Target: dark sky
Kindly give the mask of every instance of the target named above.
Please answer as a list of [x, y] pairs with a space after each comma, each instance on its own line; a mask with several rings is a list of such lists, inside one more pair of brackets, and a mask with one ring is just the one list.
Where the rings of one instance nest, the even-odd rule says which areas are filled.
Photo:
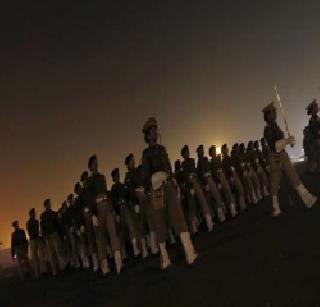
[[188, 143], [192, 148], [201, 143], [206, 145], [260, 138], [263, 128], [261, 108], [274, 98], [273, 87], [276, 81], [284, 101], [291, 130], [298, 140], [297, 148], [301, 148], [302, 130], [307, 120], [304, 110], [306, 104], [318, 96], [320, 81], [319, 69], [320, 59], [320, 1], [225, 1], [130, 1], [64, 1], [62, 6], [55, 2], [12, 1], [1, 4], [0, 33], [1, 44], [0, 53], [0, 133], [1, 147], [0, 240], [7, 244], [11, 221], [17, 217], [23, 226], [30, 206], [41, 210], [43, 198], [51, 197], [55, 208], [59, 206], [87, 165], [87, 157], [94, 153], [98, 154], [101, 171], [107, 175], [109, 188], [111, 184], [109, 174], [113, 167], [121, 166], [123, 171], [123, 158], [130, 152], [135, 153], [139, 162], [144, 145], [141, 129], [146, 117], [156, 115], [159, 120], [163, 142], [167, 147], [172, 161], [176, 159], [183, 144]]

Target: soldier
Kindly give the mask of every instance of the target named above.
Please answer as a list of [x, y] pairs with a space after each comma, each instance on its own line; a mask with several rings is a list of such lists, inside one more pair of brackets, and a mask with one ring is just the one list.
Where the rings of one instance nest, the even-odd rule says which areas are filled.
[[78, 240], [76, 230], [77, 226], [76, 225], [76, 215], [77, 217], [74, 196], [73, 194], [69, 194], [67, 197], [67, 218], [66, 231], [71, 250], [71, 267], [78, 269], [80, 268], [79, 255]]
[[266, 172], [269, 177], [270, 171], [270, 166], [269, 161], [270, 163], [270, 157], [269, 157], [271, 153], [270, 149], [267, 143], [265, 138], [261, 138], [260, 141], [263, 160], [262, 161], [262, 165]]
[[125, 177], [125, 184], [127, 188], [128, 195], [127, 196], [129, 201], [133, 204], [136, 209], [134, 215], [136, 222], [137, 228], [140, 235], [140, 244], [143, 258], [147, 258], [148, 254], [146, 241], [146, 237], [150, 234], [150, 245], [152, 254], [157, 254], [158, 250], [154, 226], [152, 211], [152, 207], [150, 201], [150, 197], [145, 193], [144, 188], [144, 180], [143, 169], [141, 165], [136, 168], [135, 163], [134, 154], [129, 154], [125, 159], [125, 164], [128, 170]]
[[264, 168], [264, 161], [263, 154], [259, 147], [259, 142], [257, 139], [253, 144], [252, 159], [253, 157], [252, 163], [254, 166], [256, 170], [262, 189], [263, 196], [265, 197], [269, 195], [269, 190], [268, 192], [269, 185], [268, 178]]
[[75, 215], [76, 233], [79, 239], [79, 247], [80, 257], [82, 260], [83, 267], [86, 269], [90, 268], [90, 265], [88, 255], [87, 237], [86, 235], [85, 228], [84, 209], [85, 205], [84, 200], [81, 196], [82, 190], [81, 184], [78, 181], [75, 185], [74, 189], [75, 197], [74, 203], [75, 211]]
[[35, 209], [33, 208], [29, 210], [29, 219], [26, 224], [26, 228], [28, 233], [30, 245], [30, 253], [33, 269], [34, 276], [38, 279], [40, 276], [41, 269], [45, 268], [44, 259], [40, 257], [39, 228], [39, 222], [36, 218]]
[[262, 194], [260, 182], [257, 174], [254, 167], [256, 163], [255, 158], [256, 158], [253, 145], [253, 141], [249, 141], [247, 147], [247, 153], [246, 151], [247, 159], [247, 163], [248, 175], [251, 181], [256, 195], [259, 201], [262, 199]]
[[105, 176], [98, 172], [98, 161], [95, 155], [89, 158], [88, 166], [91, 172], [91, 175], [88, 180], [88, 186], [87, 186], [90, 205], [93, 210], [92, 221], [95, 231], [99, 257], [103, 274], [106, 274], [110, 271], [107, 256], [107, 233], [109, 237], [115, 261], [117, 274], [120, 273], [122, 266], [122, 262], [120, 250], [120, 244], [116, 229], [115, 213], [112, 207], [111, 201], [108, 197], [107, 192], [107, 188]]
[[217, 215], [220, 222], [225, 222], [225, 205], [219, 192], [216, 184], [212, 177], [211, 168], [208, 158], [204, 156], [204, 152], [203, 145], [199, 145], [196, 151], [198, 156], [197, 171], [199, 180], [205, 188], [209, 204], [212, 198], [215, 202]]
[[308, 159], [308, 169], [310, 173], [314, 173], [319, 167], [320, 139], [320, 120], [318, 116], [318, 102], [314, 99], [306, 108], [308, 116], [311, 116], [307, 127], [304, 132], [304, 144], [306, 149], [305, 151], [307, 155]]
[[61, 243], [60, 238], [58, 234], [58, 226], [57, 213], [51, 209], [51, 200], [47, 198], [44, 202], [45, 211], [41, 214], [40, 219], [40, 228], [45, 240], [49, 259], [51, 267], [52, 273], [55, 277], [58, 272], [58, 266], [62, 272], [65, 267], [65, 261], [61, 249]]
[[221, 190], [228, 204], [231, 217], [235, 217], [237, 214], [234, 197], [233, 196], [230, 186], [226, 179], [225, 175], [223, 171], [222, 166], [221, 156], [217, 154], [215, 145], [211, 145], [213, 146], [209, 147], [208, 153], [211, 158], [210, 165], [211, 163], [211, 168], [212, 178], [215, 178], [216, 182], [219, 182], [218, 188]]
[[300, 197], [307, 208], [311, 208], [316, 202], [317, 198], [311, 194], [305, 187], [298, 176], [295, 169], [292, 165], [288, 155], [285, 149], [287, 145], [295, 145], [295, 140], [293, 136], [285, 137], [283, 132], [278, 125], [276, 121], [277, 115], [276, 108], [272, 102], [263, 109], [264, 119], [266, 123], [264, 130], [264, 135], [271, 151], [270, 159], [271, 171], [271, 176], [270, 180], [273, 210], [273, 216], [278, 216], [281, 212], [278, 201], [278, 193], [282, 170], [284, 172], [290, 181], [292, 186], [297, 192]]
[[222, 159], [221, 164], [222, 164], [222, 168], [226, 177], [226, 178], [230, 183], [231, 188], [235, 191], [236, 196], [238, 197], [238, 201], [241, 213], [242, 212], [247, 208], [244, 197], [244, 191], [243, 186], [239, 178], [235, 168], [233, 159], [229, 156], [229, 154], [227, 144], [223, 144], [221, 148]]
[[211, 232], [214, 227], [211, 210], [200, 185], [197, 178], [197, 174], [195, 166], [195, 162], [193, 158], [190, 158], [190, 151], [188, 145], [184, 145], [181, 151], [181, 156], [183, 157], [183, 161], [181, 164], [182, 179], [184, 183], [186, 190], [186, 195], [189, 205], [189, 210], [191, 213], [190, 221], [191, 220], [192, 229], [196, 229], [197, 219], [197, 214], [196, 205], [198, 204], [201, 210], [202, 216], [205, 219], [208, 231]]
[[133, 217], [133, 212], [139, 213], [140, 208], [130, 208], [130, 204], [134, 207], [134, 204], [128, 202], [126, 186], [120, 182], [120, 173], [119, 168], [114, 168], [111, 173], [111, 176], [114, 183], [111, 188], [111, 198], [114, 209], [116, 213], [116, 221], [118, 225], [118, 229], [120, 233], [121, 242], [123, 253], [121, 254], [126, 255], [125, 246], [126, 230], [128, 230], [129, 237], [133, 248], [134, 256], [137, 257], [140, 253], [138, 246], [137, 237], [137, 233], [134, 222]]
[[171, 165], [165, 147], [157, 143], [158, 139], [158, 126], [155, 118], [149, 118], [143, 128], [144, 139], [148, 146], [143, 152], [142, 162], [145, 181], [145, 189], [147, 193], [151, 192], [152, 202], [154, 213], [154, 219], [157, 237], [160, 249], [161, 268], [166, 269], [171, 263], [167, 250], [165, 241], [167, 236], [167, 231], [169, 227], [173, 228], [176, 235], [179, 235], [185, 252], [187, 264], [191, 264], [196, 260], [197, 256], [192, 243], [188, 229], [181, 207], [178, 197], [178, 187], [172, 175]]
[[13, 262], [16, 258], [18, 263], [21, 279], [23, 282], [26, 278], [26, 274], [27, 275], [29, 271], [28, 256], [27, 257], [28, 251], [28, 242], [26, 236], [25, 231], [19, 227], [19, 225], [18, 221], [14, 221], [12, 224], [14, 231], [11, 236], [11, 255], [13, 260]]

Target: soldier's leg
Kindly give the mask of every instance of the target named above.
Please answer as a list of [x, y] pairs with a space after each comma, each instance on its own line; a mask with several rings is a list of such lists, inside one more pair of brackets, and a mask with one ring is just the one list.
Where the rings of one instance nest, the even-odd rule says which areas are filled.
[[265, 171], [261, 165], [259, 164], [257, 168], [257, 174], [259, 179], [260, 185], [262, 188], [263, 196], [265, 197], [269, 195], [269, 191], [268, 190], [269, 184], [267, 175]]
[[88, 248], [88, 253], [91, 257], [93, 266], [93, 270], [94, 272], [98, 271], [99, 267], [98, 259], [97, 254], [97, 247], [96, 243], [94, 230], [92, 222], [92, 215], [88, 208], [85, 208], [84, 211], [85, 232], [86, 233]]
[[45, 240], [47, 252], [49, 259], [50, 264], [52, 273], [54, 276], [57, 275], [58, 271], [58, 266], [56, 257], [55, 253], [53, 240], [52, 235], [52, 234], [45, 236]]
[[278, 198], [278, 192], [280, 187], [280, 183], [282, 170], [282, 165], [280, 157], [281, 156], [277, 154], [273, 154], [271, 157], [270, 166], [270, 191], [272, 196], [272, 200], [273, 212], [272, 211], [273, 216], [277, 216], [282, 213], [281, 212], [279, 205]]
[[94, 226], [96, 241], [98, 253], [98, 257], [100, 262], [101, 270], [103, 274], [107, 274], [110, 271], [108, 262], [107, 251], [107, 229], [106, 225], [107, 207], [106, 202], [102, 202], [97, 204], [97, 216], [92, 215], [92, 222]]
[[256, 193], [251, 179], [249, 175], [248, 171], [245, 170], [243, 173], [243, 181], [245, 185], [246, 190], [248, 197], [249, 204], [250, 203], [256, 204], [258, 203], [258, 199]]
[[38, 251], [39, 247], [39, 243], [38, 239], [30, 239], [30, 253], [33, 270], [33, 271], [35, 278], [39, 278], [40, 274], [39, 261], [39, 255]]
[[53, 245], [55, 250], [56, 258], [57, 256], [58, 263], [60, 270], [64, 270], [66, 266], [66, 262], [62, 251], [62, 243], [60, 238], [58, 234], [57, 233], [53, 233], [52, 235]]
[[210, 196], [214, 199], [216, 205], [216, 209], [219, 221], [222, 222], [226, 221], [225, 220], [225, 206], [220, 193], [215, 183], [211, 177], [210, 177], [208, 178], [207, 179], [207, 187], [206, 187], [208, 191]]
[[138, 247], [138, 241], [137, 230], [133, 219], [133, 215], [129, 208], [127, 207], [125, 207], [124, 215], [125, 221], [129, 236], [131, 244], [132, 244], [134, 255], [136, 258], [140, 253], [140, 251]]
[[304, 203], [306, 207], [310, 208], [316, 203], [317, 199], [314, 195], [311, 194], [305, 187], [301, 181], [293, 165], [292, 164], [288, 155], [286, 152], [282, 152], [284, 153], [281, 153], [281, 158], [283, 166], [283, 169], [286, 175], [290, 181], [292, 186], [298, 193], [300, 197]]
[[197, 232], [198, 231], [197, 216], [195, 193], [196, 193], [194, 189], [191, 189], [187, 191], [185, 195], [186, 196], [187, 208], [187, 212], [186, 214], [188, 221], [190, 231], [192, 234]]
[[257, 174], [253, 168], [254, 167], [250, 166], [249, 177], [252, 183], [253, 188], [258, 199], [259, 200], [263, 199], [262, 198], [261, 188], [259, 180]]
[[192, 264], [196, 259], [198, 257], [196, 252], [195, 252], [193, 244], [191, 240], [187, 225], [183, 214], [182, 209], [177, 196], [176, 188], [175, 184], [169, 181], [165, 184], [164, 189], [164, 193], [168, 216], [169, 220], [169, 224], [174, 228], [176, 235], [179, 235], [181, 242], [183, 246], [186, 257], [187, 264]]
[[196, 180], [194, 180], [193, 185], [194, 195], [200, 207], [202, 214], [203, 217], [205, 218], [207, 227], [209, 232], [213, 231], [214, 223], [212, 219], [212, 213], [208, 203], [201, 188], [199, 184]]
[[122, 262], [120, 248], [120, 242], [119, 238], [117, 234], [115, 216], [115, 214], [111, 205], [109, 201], [107, 201], [106, 204], [107, 212], [106, 217], [106, 221], [107, 229], [111, 245], [112, 251], [114, 255], [116, 265], [116, 269], [117, 273], [120, 273], [122, 266]]
[[230, 181], [235, 191], [238, 198], [238, 199], [240, 210], [242, 213], [247, 207], [245, 200], [244, 188], [237, 174], [235, 174], [231, 177]]
[[47, 272], [47, 263], [46, 248], [42, 239], [43, 238], [39, 238], [38, 241], [39, 249], [38, 247], [38, 252], [39, 266], [40, 274], [48, 273]]
[[222, 171], [219, 175], [219, 179], [221, 184], [221, 188], [225, 197], [226, 200], [229, 206], [230, 213], [232, 217], [234, 217], [238, 214], [237, 213], [235, 205], [235, 201], [229, 184], [225, 177], [224, 173]]
[[26, 277], [28, 265], [27, 262], [28, 262], [26, 249], [22, 247], [17, 247], [16, 250], [17, 263], [18, 263], [19, 270], [21, 281], [24, 281]]

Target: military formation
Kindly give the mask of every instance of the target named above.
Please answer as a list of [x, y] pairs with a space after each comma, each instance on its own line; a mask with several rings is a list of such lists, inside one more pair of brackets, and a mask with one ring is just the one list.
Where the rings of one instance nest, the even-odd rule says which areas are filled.
[[[256, 206], [264, 197], [272, 196], [272, 216], [278, 216], [281, 212], [278, 200], [281, 176], [283, 171], [307, 208], [311, 208], [317, 202], [317, 198], [306, 189], [296, 172], [285, 149], [287, 145], [293, 145], [295, 141], [294, 137], [285, 135], [276, 122], [277, 114], [275, 104], [271, 103], [262, 110], [266, 124], [263, 138], [244, 144], [234, 144], [230, 150], [227, 144], [222, 145], [220, 154], [214, 144], [206, 150], [201, 144], [194, 151], [198, 159], [192, 158], [189, 146], [185, 144], [181, 149], [181, 159], [175, 161], [173, 170], [164, 144], [159, 144], [159, 135], [158, 124], [155, 118], [148, 118], [142, 130], [147, 147], [143, 152], [141, 165], [136, 165], [136, 160], [133, 154], [129, 154], [123, 161], [127, 169], [124, 182], [121, 182], [119, 168], [112, 169], [111, 175], [113, 183], [109, 190], [105, 176], [99, 172], [97, 156], [89, 157], [88, 169], [82, 173], [71, 194], [66, 199], [57, 211], [52, 210], [50, 198], [43, 202], [44, 210], [38, 219], [34, 208], [30, 209], [26, 228], [29, 240], [17, 221], [13, 222], [12, 244], [11, 248], [12, 256], [18, 263], [23, 280], [31, 270], [36, 279], [47, 272], [55, 276], [69, 268], [91, 270], [106, 275], [112, 270], [119, 274], [128, 258], [132, 257], [144, 259], [152, 255], [159, 255], [161, 269], [165, 270], [172, 264], [167, 246], [180, 242], [187, 264], [192, 265], [198, 257], [192, 241], [193, 235], [202, 229], [212, 233], [217, 223], [222, 223], [243, 213], [251, 206]], [[318, 105], [314, 100], [307, 109], [311, 119], [305, 133], [305, 146], [308, 163], [313, 172], [318, 166], [317, 150], [320, 146], [320, 123], [317, 115]]]

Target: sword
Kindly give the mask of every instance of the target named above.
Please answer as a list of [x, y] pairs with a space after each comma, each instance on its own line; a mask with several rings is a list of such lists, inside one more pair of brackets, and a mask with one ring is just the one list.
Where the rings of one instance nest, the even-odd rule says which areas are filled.
[[[288, 123], [285, 115], [284, 109], [282, 103], [277, 87], [276, 83], [274, 88], [276, 96], [277, 103], [278, 101], [279, 108], [281, 112], [282, 118], [284, 122], [286, 132], [289, 138], [291, 135], [289, 129]], [[291, 147], [293, 147], [293, 144], [291, 144]]]

